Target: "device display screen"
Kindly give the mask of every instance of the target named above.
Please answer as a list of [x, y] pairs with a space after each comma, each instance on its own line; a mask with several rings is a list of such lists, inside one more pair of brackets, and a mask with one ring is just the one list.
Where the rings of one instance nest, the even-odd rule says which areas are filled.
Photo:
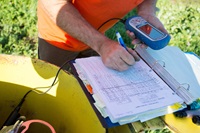
[[148, 24], [146, 24], [138, 28], [151, 38], [155, 40], [163, 37], [164, 34], [155, 29], [150, 25]]

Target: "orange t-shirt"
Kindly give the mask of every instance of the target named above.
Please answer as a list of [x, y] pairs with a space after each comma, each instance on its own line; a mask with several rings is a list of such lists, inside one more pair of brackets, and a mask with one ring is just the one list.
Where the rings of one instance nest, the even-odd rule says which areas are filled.
[[[72, 4], [73, 4], [80, 13], [93, 27], [97, 29], [98, 27], [106, 21], [112, 18], [121, 18], [123, 17], [129, 12], [143, 1], [144, 0], [73, 0]], [[66, 50], [73, 51], [80, 51], [84, 50], [88, 48], [88, 46], [80, 41], [72, 37], [57, 26], [49, 17], [44, 10], [42, 4], [39, 0], [38, 3], [38, 9], [37, 7], [38, 15], [38, 23], [39, 37], [40, 37], [48, 42], [53, 45]], [[100, 30], [100, 32], [104, 32], [116, 23], [118, 21], [110, 21], [110, 22], [104, 25]]]

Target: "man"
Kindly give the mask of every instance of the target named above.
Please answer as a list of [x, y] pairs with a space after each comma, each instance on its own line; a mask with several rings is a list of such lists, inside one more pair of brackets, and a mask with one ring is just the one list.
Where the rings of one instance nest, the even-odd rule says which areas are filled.
[[[155, 15], [156, 5], [157, 0], [47, 0], [38, 0], [38, 18], [39, 40], [39, 58], [59, 66], [61, 66], [65, 61], [74, 59], [75, 58], [97, 55], [97, 54], [101, 56], [103, 62], [107, 67], [121, 71], [125, 70], [135, 63], [139, 58], [135, 52], [131, 49], [126, 50], [118, 44], [118, 42], [108, 39], [103, 33], [118, 21], [110, 21], [107, 23], [98, 31], [99, 26], [108, 20], [112, 18], [121, 18], [125, 16], [128, 12], [137, 7], [137, 13], [156, 27], [165, 32], [167, 32], [162, 24]], [[128, 35], [134, 40], [134, 34], [128, 31]]]

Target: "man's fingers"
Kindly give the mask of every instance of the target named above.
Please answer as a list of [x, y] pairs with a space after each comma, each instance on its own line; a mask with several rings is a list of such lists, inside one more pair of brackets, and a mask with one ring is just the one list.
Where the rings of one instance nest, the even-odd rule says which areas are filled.
[[133, 45], [138, 44], [142, 42], [138, 39], [134, 39], [132, 42], [132, 44], [135, 44]]
[[130, 39], [131, 38], [133, 41], [135, 38], [135, 34], [134, 33], [129, 31], [128, 29], [126, 32]]
[[129, 53], [132, 55], [135, 61], [139, 61], [140, 59], [139, 55], [136, 53], [136, 51], [129, 48], [128, 49]]
[[105, 63], [106, 66], [115, 70], [119, 71], [123, 71], [128, 69], [130, 65], [125, 62], [124, 59], [123, 59], [120, 57], [116, 58], [115, 56], [115, 58], [107, 60]]
[[135, 64], [135, 62], [139, 60], [140, 59], [136, 52], [130, 48], [126, 48], [128, 49], [128, 51], [124, 48], [118, 44], [110, 48], [113, 48], [108, 51], [110, 52], [107, 52], [103, 57], [102, 55], [102, 60], [105, 65], [106, 66], [113, 69], [120, 71], [122, 71], [126, 70], [131, 66]]

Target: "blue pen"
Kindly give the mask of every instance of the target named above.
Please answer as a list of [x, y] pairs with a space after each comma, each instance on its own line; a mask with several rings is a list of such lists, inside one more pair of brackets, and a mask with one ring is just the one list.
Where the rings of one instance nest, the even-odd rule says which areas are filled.
[[117, 39], [120, 45], [123, 47], [128, 51], [128, 50], [119, 32], [116, 32]]

